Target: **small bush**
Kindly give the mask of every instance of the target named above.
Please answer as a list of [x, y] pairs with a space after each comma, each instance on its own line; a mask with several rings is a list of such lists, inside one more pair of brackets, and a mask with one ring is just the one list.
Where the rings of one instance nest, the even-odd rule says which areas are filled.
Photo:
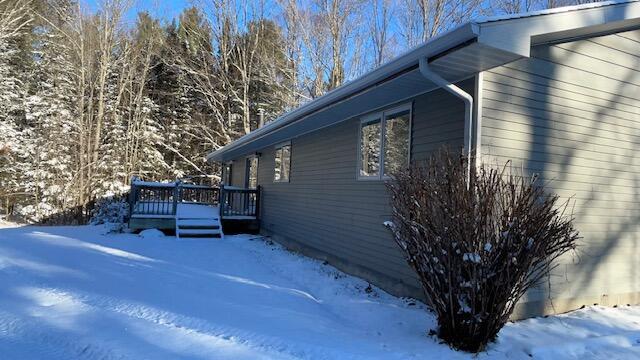
[[124, 230], [127, 219], [129, 215], [129, 205], [126, 200], [126, 196], [116, 196], [114, 197], [109, 197], [98, 200], [92, 212], [92, 216], [90, 222], [93, 225], [98, 225], [105, 224], [110, 226], [110, 231], [115, 232], [120, 232]]
[[526, 292], [550, 273], [558, 257], [575, 248], [578, 235], [572, 224], [574, 218], [566, 213], [567, 203], [559, 204], [559, 196], [548, 193], [536, 178], [527, 178], [507, 173], [508, 163], [501, 170], [484, 166], [472, 171], [468, 181], [466, 157], [442, 150], [430, 160], [397, 173], [387, 185], [392, 197], [393, 223], [389, 225], [398, 244], [405, 253], [408, 262], [417, 273], [424, 291], [438, 319], [438, 336], [451, 346], [465, 351], [478, 352], [495, 339], [499, 331], [507, 321], [517, 302]]

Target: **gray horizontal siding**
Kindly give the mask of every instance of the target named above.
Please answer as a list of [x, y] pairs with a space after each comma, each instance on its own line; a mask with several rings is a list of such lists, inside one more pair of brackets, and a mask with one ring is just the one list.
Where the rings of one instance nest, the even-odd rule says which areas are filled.
[[[413, 160], [420, 161], [426, 159], [441, 147], [447, 146], [453, 149], [461, 148], [464, 144], [464, 104], [460, 99], [443, 90], [437, 90], [417, 99], [414, 104], [413, 114], [414, 121], [412, 131], [411, 155]], [[469, 79], [457, 85], [473, 95], [475, 79]]]
[[235, 159], [231, 162], [232, 164], [232, 172], [230, 181], [232, 186], [241, 187], [245, 187], [246, 167], [246, 157], [242, 157]]
[[382, 222], [388, 220], [390, 212], [385, 194], [385, 188], [383, 182], [356, 182], [356, 155], [358, 124], [356, 119], [293, 140], [290, 183], [273, 183], [274, 163], [274, 148], [266, 149], [262, 152], [259, 182], [263, 188], [262, 226], [267, 230], [353, 263], [386, 274], [392, 274], [406, 281], [410, 281], [411, 274], [408, 270]]
[[[572, 197], [575, 222], [583, 237], [577, 256], [565, 256], [550, 279], [552, 286], [550, 293], [554, 299], [577, 298], [640, 292], [640, 228], [640, 90], [640, 30], [559, 44], [539, 46], [532, 49], [532, 58], [518, 61], [485, 72], [483, 81], [482, 142], [483, 159], [489, 163], [513, 161], [513, 166], [530, 174], [537, 173], [556, 192], [564, 198]], [[545, 300], [550, 295], [548, 289], [530, 292], [527, 301]]]
[[[381, 223], [390, 219], [391, 212], [384, 181], [357, 181], [357, 151], [359, 119], [351, 119], [331, 127], [319, 130], [292, 140], [292, 163], [289, 183], [274, 183], [274, 147], [261, 150], [258, 181], [262, 188], [262, 213], [261, 226], [269, 232], [296, 242], [349, 264], [366, 270], [368, 274], [380, 274], [385, 281], [376, 276], [370, 276], [369, 281], [392, 290], [389, 281], [401, 283], [414, 288], [417, 284], [415, 275], [406, 263], [387, 229]], [[412, 146], [412, 159], [421, 160], [442, 145], [447, 144], [454, 147], [462, 146], [464, 130], [464, 108], [462, 102], [444, 91], [436, 91], [418, 97], [413, 101]], [[464, 88], [473, 89], [473, 80], [463, 83]]]

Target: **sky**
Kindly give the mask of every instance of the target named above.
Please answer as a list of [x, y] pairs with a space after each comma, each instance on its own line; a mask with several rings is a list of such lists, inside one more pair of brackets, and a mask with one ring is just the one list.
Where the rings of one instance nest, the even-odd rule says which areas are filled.
[[[192, 4], [192, 0], [133, 0], [133, 5], [126, 15], [127, 22], [131, 22], [135, 21], [137, 13], [141, 11], [148, 11], [155, 17], [168, 21], [170, 21], [178, 16], [181, 11]], [[101, 0], [84, 0], [91, 10], [96, 10]]]

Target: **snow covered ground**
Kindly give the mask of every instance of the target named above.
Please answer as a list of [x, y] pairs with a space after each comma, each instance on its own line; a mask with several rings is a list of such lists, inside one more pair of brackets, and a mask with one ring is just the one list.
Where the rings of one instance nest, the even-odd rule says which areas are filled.
[[[425, 335], [436, 323], [420, 303], [393, 297], [377, 289], [368, 290], [366, 282], [346, 275], [327, 265], [287, 252], [278, 246], [250, 236], [228, 236], [223, 240], [178, 240], [149, 231], [143, 236], [127, 234], [103, 235], [104, 227], [13, 227], [3, 222], [0, 232], [0, 359], [419, 359], [473, 359], [470, 355], [454, 351]], [[640, 306], [611, 309], [595, 307], [560, 316], [533, 319], [507, 325], [500, 334], [499, 341], [478, 359], [534, 359], [640, 358]]]

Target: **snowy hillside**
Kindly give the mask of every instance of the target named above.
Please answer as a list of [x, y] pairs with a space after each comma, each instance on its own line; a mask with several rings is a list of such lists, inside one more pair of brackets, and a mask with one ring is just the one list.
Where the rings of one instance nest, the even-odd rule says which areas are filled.
[[[101, 235], [102, 227], [6, 227], [0, 230], [0, 337], [0, 354], [7, 359], [349, 359], [473, 358], [466, 354], [455, 352], [426, 335], [434, 325], [434, 319], [417, 303], [396, 298], [374, 288], [370, 291], [367, 283], [339, 272], [331, 267], [288, 252], [273, 244], [247, 236], [229, 236], [222, 240], [179, 240], [149, 232], [144, 235]], [[501, 332], [499, 342], [478, 358], [597, 358], [620, 359], [640, 357], [640, 307], [627, 307], [616, 309], [591, 308], [556, 317], [533, 319], [509, 325]]]

